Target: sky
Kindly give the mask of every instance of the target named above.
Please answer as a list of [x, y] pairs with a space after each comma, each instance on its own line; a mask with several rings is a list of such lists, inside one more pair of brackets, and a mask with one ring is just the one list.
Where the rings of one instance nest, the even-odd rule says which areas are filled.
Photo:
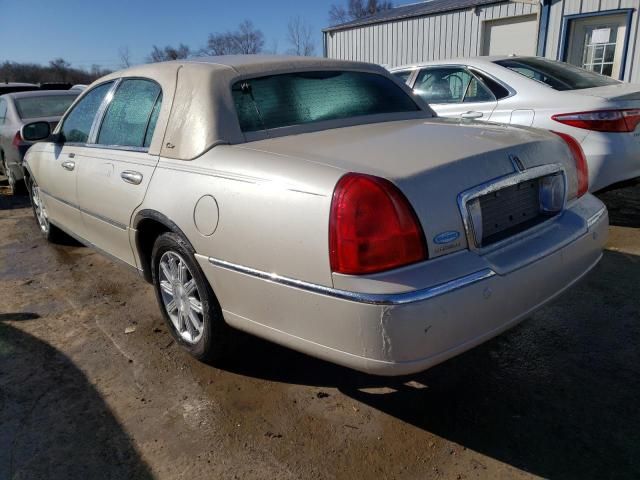
[[[283, 53], [290, 47], [286, 39], [287, 23], [291, 17], [300, 16], [311, 26], [316, 34], [316, 54], [322, 55], [322, 29], [329, 24], [328, 13], [331, 3], [347, 4], [345, 0], [95, 0], [0, 0], [0, 10], [3, 20], [0, 30], [0, 61], [30, 62], [44, 64], [55, 58], [61, 57], [76, 67], [89, 69], [94, 63], [108, 69], [120, 68], [119, 50], [127, 46], [133, 63], [143, 63], [155, 44], [160, 47], [183, 43], [196, 50], [204, 46], [209, 33], [233, 30], [246, 18], [265, 33], [265, 48]], [[394, 5], [413, 3], [417, 0], [395, 0]]]

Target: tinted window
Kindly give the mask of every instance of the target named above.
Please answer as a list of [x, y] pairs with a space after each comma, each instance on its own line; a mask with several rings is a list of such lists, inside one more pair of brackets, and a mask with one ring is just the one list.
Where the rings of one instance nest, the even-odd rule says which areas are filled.
[[[154, 119], [152, 114], [160, 94], [161, 90], [158, 84], [149, 80], [131, 79], [121, 82], [108, 108], [103, 120], [98, 137], [97, 143], [105, 145], [143, 147], [147, 137], [151, 138], [157, 117], [157, 112]], [[151, 130], [150, 135], [147, 135], [148, 126]], [[154, 121], [152, 126], [150, 120]]]
[[429, 103], [437, 104], [471, 102], [480, 102], [493, 101], [494, 97], [488, 89], [464, 68], [456, 67], [439, 67], [424, 69], [419, 73], [414, 86], [414, 91], [426, 101]]
[[406, 83], [408, 79], [411, 75], [414, 72], [411, 70], [406, 70], [404, 71], [392, 72], [392, 74], [400, 79], [404, 82]]
[[496, 61], [495, 63], [518, 73], [522, 75], [547, 85], [559, 91], [573, 90], [605, 86], [620, 83], [616, 80], [564, 63], [557, 62], [542, 58], [515, 58]]
[[25, 119], [43, 117], [62, 116], [67, 109], [76, 98], [77, 94], [71, 95], [41, 96], [20, 98], [15, 99], [15, 104], [20, 118]]
[[65, 120], [61, 130], [66, 142], [79, 143], [86, 143], [88, 139], [92, 124], [97, 111], [112, 85], [112, 81], [96, 87], [85, 95], [74, 107]]
[[324, 121], [387, 113], [420, 111], [418, 105], [397, 85], [390, 79], [382, 75], [362, 72], [332, 71], [321, 71], [317, 72], [299, 72], [245, 80], [236, 83], [231, 89], [241, 128], [246, 132]]
[[479, 78], [491, 91], [496, 98], [500, 99], [508, 97], [510, 93], [508, 89], [490, 77], [476, 70], [472, 70], [473, 74]]

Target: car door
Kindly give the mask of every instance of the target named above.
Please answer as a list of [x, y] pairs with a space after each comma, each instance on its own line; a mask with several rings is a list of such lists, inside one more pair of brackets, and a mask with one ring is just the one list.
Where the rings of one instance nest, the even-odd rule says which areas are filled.
[[[7, 135], [7, 100], [3, 98], [0, 98], [0, 153], [3, 155], [0, 155], [0, 162], [4, 154], [4, 152], [7, 147], [5, 138]], [[4, 164], [0, 163], [0, 170], [4, 170]]]
[[425, 100], [439, 115], [447, 117], [459, 117], [483, 120], [488, 120], [496, 106], [497, 102], [491, 91], [475, 76], [466, 68], [462, 66], [438, 66], [436, 67], [425, 67], [417, 73], [413, 86], [414, 92]]
[[98, 125], [91, 143], [84, 147], [79, 155], [79, 169], [77, 182], [78, 200], [84, 227], [83, 237], [101, 250], [135, 267], [135, 259], [129, 237], [129, 227], [133, 210], [142, 203], [150, 180], [158, 162], [158, 156], [149, 154], [148, 148], [152, 138], [162, 101], [162, 89], [156, 82], [141, 78], [126, 78], [119, 81]]
[[32, 173], [41, 190], [50, 220], [55, 224], [73, 234], [82, 236], [83, 226], [78, 204], [76, 187], [77, 167], [77, 156], [88, 140], [98, 112], [105, 98], [113, 86], [113, 82], [108, 82], [95, 87], [80, 99], [64, 117], [57, 131], [60, 135], [60, 142], [46, 144], [30, 158], [29, 163]]

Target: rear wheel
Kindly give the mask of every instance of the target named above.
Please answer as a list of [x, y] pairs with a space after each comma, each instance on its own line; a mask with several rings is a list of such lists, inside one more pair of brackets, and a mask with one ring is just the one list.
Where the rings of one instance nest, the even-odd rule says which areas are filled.
[[152, 254], [152, 271], [154, 288], [158, 302], [165, 320], [177, 342], [193, 356], [204, 361], [216, 361], [225, 357], [232, 345], [234, 332], [224, 321], [220, 307], [214, 293], [196, 261], [191, 246], [182, 236], [172, 232], [163, 234], [156, 240]]
[[41, 196], [40, 190], [35, 180], [28, 178], [28, 189], [34, 214], [37, 223], [40, 231], [47, 241], [54, 242], [62, 236], [62, 232], [56, 227], [50, 223], [47, 211]]

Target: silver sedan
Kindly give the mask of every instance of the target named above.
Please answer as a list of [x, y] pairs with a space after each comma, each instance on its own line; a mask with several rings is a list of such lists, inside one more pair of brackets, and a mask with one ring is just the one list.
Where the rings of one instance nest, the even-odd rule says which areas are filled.
[[14, 93], [10, 93], [0, 96], [0, 171], [6, 175], [12, 192], [19, 191], [23, 188], [23, 174], [22, 161], [24, 155], [32, 143], [24, 139], [21, 132], [22, 127], [27, 123], [38, 121], [45, 121], [49, 123], [51, 129], [55, 128], [62, 115], [80, 93], [79, 91], [47, 91], [37, 90]]
[[590, 191], [597, 191], [614, 184], [640, 178], [640, 85], [629, 84], [563, 63], [537, 57], [511, 57], [481, 57], [434, 61], [420, 64], [395, 68], [391, 72], [404, 80], [441, 116], [468, 118], [543, 128], [568, 134], [577, 139], [588, 159]]

